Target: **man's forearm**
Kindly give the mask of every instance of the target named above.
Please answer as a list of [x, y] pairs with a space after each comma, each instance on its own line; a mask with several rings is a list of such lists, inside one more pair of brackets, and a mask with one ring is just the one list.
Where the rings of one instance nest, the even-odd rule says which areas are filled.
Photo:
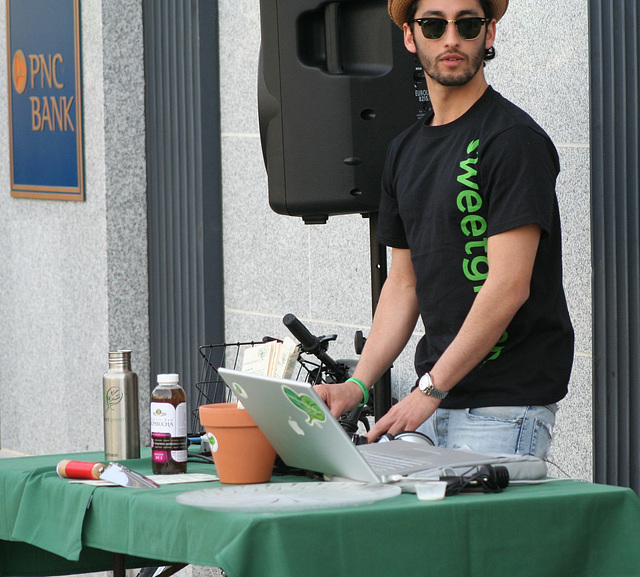
[[489, 238], [489, 274], [456, 337], [442, 355], [429, 373], [436, 388], [447, 391], [451, 389], [482, 361], [489, 353], [500, 339], [517, 312], [528, 298], [533, 267], [540, 237], [540, 228], [536, 225], [529, 225]]
[[405, 347], [415, 328], [419, 313], [415, 291], [415, 286], [402, 277], [397, 278], [390, 275], [384, 285], [376, 310], [371, 330], [369, 334], [360, 360], [354, 373], [354, 377], [358, 378], [370, 388], [393, 363]]
[[475, 302], [458, 334], [434, 366], [430, 372], [434, 385], [439, 389], [447, 391], [452, 388], [480, 363], [484, 360], [502, 336], [522, 303], [511, 295], [505, 295], [504, 291], [499, 289], [494, 292], [485, 285], [476, 298]]
[[[391, 365], [402, 351], [414, 330], [419, 314], [415, 288], [416, 280], [409, 250], [403, 249], [393, 249], [392, 265], [387, 279], [383, 287], [373, 320], [372, 327], [353, 377], [360, 380], [367, 388], [371, 388]], [[330, 408], [334, 415], [338, 416], [362, 402], [363, 392], [358, 384], [351, 382], [344, 384], [318, 385], [314, 388]]]

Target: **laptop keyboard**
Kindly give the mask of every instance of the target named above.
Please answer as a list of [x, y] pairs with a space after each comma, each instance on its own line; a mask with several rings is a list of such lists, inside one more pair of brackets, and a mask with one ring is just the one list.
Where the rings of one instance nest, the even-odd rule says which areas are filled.
[[398, 456], [393, 456], [385, 454], [381, 454], [374, 451], [359, 451], [377, 475], [383, 475], [419, 466], [426, 467], [424, 461]]

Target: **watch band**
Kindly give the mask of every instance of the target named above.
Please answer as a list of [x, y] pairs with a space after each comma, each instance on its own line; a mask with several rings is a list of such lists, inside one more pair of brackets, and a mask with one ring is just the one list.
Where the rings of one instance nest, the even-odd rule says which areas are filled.
[[435, 387], [432, 381], [429, 373], [425, 373], [421, 378], [419, 382], [419, 388], [422, 393], [440, 400], [443, 400], [448, 395], [448, 391], [443, 391]]

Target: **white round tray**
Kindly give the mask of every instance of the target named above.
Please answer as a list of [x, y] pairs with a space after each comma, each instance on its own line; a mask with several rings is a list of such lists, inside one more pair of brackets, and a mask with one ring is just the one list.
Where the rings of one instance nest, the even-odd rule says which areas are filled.
[[291, 510], [302, 510], [360, 505], [394, 497], [401, 493], [401, 488], [397, 486], [350, 482], [299, 482], [295, 483], [273, 483], [249, 485], [232, 485], [183, 493], [177, 496], [177, 501], [182, 504], [207, 509], [222, 511], [246, 511], [257, 512]]

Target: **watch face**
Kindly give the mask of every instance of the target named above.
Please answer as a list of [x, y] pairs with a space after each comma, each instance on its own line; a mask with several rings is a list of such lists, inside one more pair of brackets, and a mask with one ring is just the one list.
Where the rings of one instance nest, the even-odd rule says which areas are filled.
[[448, 392], [442, 391], [436, 388], [433, 384], [430, 376], [428, 372], [419, 380], [419, 389], [425, 394], [432, 397], [442, 400], [447, 396]]
[[433, 386], [429, 373], [425, 373], [420, 379], [419, 382], [419, 389], [423, 392], [425, 392], [429, 387], [433, 387]]

